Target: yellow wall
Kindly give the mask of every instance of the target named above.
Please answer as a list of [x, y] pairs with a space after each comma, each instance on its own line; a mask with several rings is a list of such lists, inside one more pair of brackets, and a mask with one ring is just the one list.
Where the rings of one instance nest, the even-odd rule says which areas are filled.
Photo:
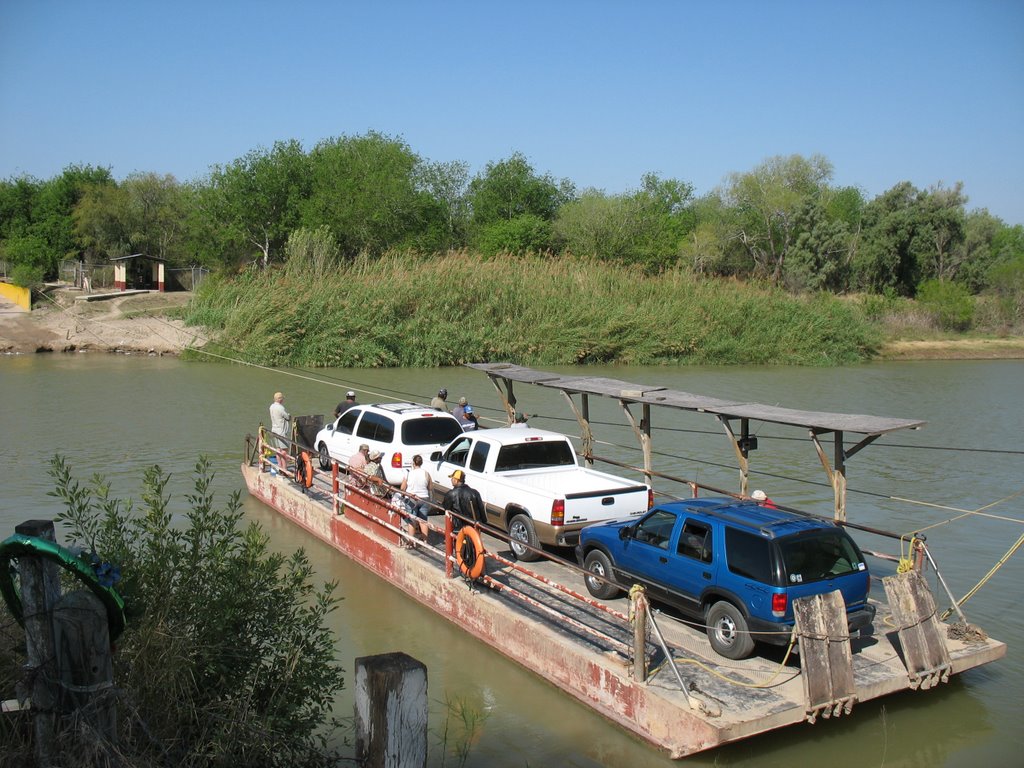
[[12, 301], [27, 310], [31, 310], [31, 292], [29, 289], [13, 285], [8, 283], [0, 282], [0, 295]]

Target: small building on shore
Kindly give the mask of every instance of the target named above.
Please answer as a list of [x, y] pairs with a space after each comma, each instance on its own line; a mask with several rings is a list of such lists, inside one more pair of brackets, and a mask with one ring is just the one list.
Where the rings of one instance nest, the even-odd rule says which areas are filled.
[[110, 261], [114, 267], [114, 289], [120, 291], [135, 289], [156, 290], [160, 292], [167, 290], [166, 275], [166, 259], [139, 253], [120, 257], [112, 257]]

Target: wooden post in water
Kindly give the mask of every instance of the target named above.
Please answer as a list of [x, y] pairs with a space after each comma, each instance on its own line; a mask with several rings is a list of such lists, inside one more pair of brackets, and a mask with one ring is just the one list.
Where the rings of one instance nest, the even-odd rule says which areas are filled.
[[403, 652], [356, 658], [355, 682], [356, 762], [366, 768], [422, 768], [426, 765], [427, 751], [427, 671], [425, 665]]
[[[23, 556], [18, 557], [21, 586], [21, 598], [26, 636], [26, 680], [19, 684], [17, 694], [19, 701], [31, 700], [37, 765], [45, 768], [54, 764], [55, 752], [55, 697], [54, 683], [56, 678], [54, 641], [50, 610], [60, 596], [59, 568], [56, 564], [41, 557]], [[15, 533], [55, 542], [54, 522], [48, 520], [30, 520], [16, 526]]]

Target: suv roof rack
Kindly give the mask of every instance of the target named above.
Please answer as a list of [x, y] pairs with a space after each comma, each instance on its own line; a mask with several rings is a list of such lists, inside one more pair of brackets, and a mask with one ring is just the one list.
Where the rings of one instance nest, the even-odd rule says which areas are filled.
[[[812, 522], [812, 527], [826, 527], [817, 525], [820, 521], [800, 515], [782, 510], [766, 508], [754, 501], [736, 500], [730, 500], [713, 504], [698, 504], [686, 503], [686, 508], [695, 512], [706, 514], [731, 523], [759, 531], [765, 537], [773, 539], [779, 535], [779, 527], [801, 522]], [[772, 516], [776, 519], [758, 521], [735, 514], [729, 514], [735, 510], [739, 510], [762, 513]]]

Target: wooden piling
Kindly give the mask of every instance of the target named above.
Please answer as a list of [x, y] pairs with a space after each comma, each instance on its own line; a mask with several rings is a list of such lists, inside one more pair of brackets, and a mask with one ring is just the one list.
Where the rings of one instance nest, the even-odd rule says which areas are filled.
[[398, 652], [355, 659], [356, 762], [365, 768], [425, 768], [427, 755], [427, 671], [425, 665], [404, 653]]
[[[18, 687], [18, 701], [30, 700], [33, 719], [36, 759], [37, 765], [43, 768], [53, 765], [56, 756], [55, 737], [55, 701], [54, 683], [56, 676], [54, 642], [50, 610], [60, 596], [59, 568], [56, 564], [41, 557], [23, 556], [19, 558], [20, 590], [26, 636], [26, 679]], [[15, 526], [16, 533], [55, 542], [55, 528], [51, 520], [30, 520]]]

